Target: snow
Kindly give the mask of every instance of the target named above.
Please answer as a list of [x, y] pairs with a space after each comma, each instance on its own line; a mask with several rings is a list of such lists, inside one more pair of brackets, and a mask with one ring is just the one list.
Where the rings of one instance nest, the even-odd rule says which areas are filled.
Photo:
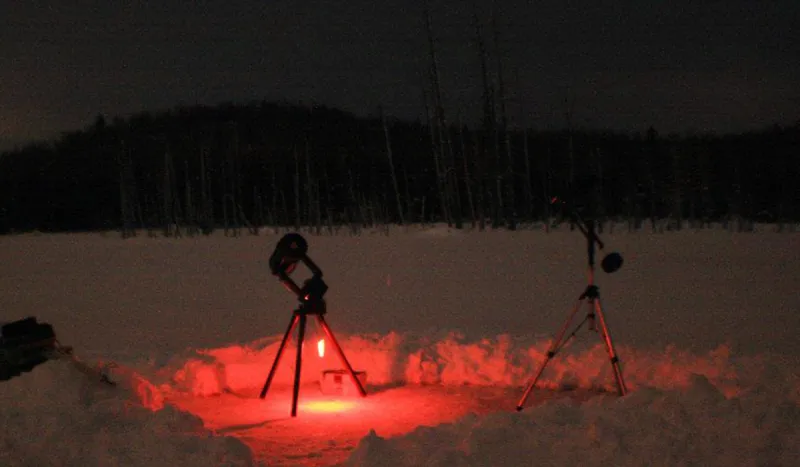
[[0, 466], [33, 465], [105, 465], [150, 466], [154, 465], [243, 466], [252, 465], [252, 454], [244, 443], [232, 437], [214, 436], [204, 428], [200, 418], [167, 405], [151, 404], [154, 409], [148, 408], [136, 392], [137, 385], [123, 378], [119, 388], [102, 385], [87, 379], [66, 361], [53, 361], [39, 367], [30, 373], [0, 384], [0, 413], [4, 426], [0, 439]]
[[772, 233], [765, 225], [755, 234], [733, 234], [720, 229], [656, 234], [619, 230], [601, 235], [608, 251], [621, 251], [626, 262], [616, 274], [597, 273], [603, 307], [630, 393], [617, 397], [608, 356], [599, 335], [584, 328], [550, 363], [522, 413], [514, 410], [526, 383], [545, 356], [548, 345], [586, 285], [585, 241], [579, 232], [562, 228], [547, 234], [541, 230], [463, 232], [440, 226], [319, 236], [307, 234], [310, 255], [325, 271], [329, 324], [353, 367], [367, 372], [367, 397], [321, 395], [318, 381], [323, 370], [340, 367], [330, 344], [323, 358], [315, 354], [320, 331], [311, 318], [304, 348], [298, 418], [289, 417], [295, 348], [290, 342], [266, 399], [258, 397], [296, 302], [270, 274], [266, 260], [283, 231], [264, 230], [260, 236], [120, 239], [115, 233], [0, 236], [0, 322], [31, 316], [53, 325], [61, 342], [71, 345], [82, 360], [106, 368], [121, 387], [114, 390], [91, 382], [64, 362], [49, 362], [0, 386], [0, 418], [17, 427], [0, 435], [0, 465], [602, 465], [792, 465], [800, 452], [800, 342], [795, 335], [800, 326], [800, 235]]
[[590, 466], [623, 465], [796, 465], [800, 432], [797, 428], [800, 412], [796, 404], [786, 401], [781, 393], [755, 391], [745, 396], [728, 399], [704, 376], [694, 375], [689, 386], [682, 391], [642, 388], [624, 398], [613, 396], [596, 397], [580, 404], [569, 398], [562, 398], [520, 414], [504, 411], [481, 417], [469, 415], [453, 423], [433, 428], [421, 428], [405, 436], [387, 440], [373, 431], [363, 439], [346, 464], [352, 466], [372, 465], [397, 466], [575, 465]]

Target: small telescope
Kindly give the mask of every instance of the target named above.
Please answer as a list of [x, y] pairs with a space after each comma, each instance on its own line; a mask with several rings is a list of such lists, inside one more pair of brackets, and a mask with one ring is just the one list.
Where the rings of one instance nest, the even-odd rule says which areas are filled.
[[[537, 371], [530, 381], [517, 405], [517, 411], [522, 411], [531, 392], [548, 364], [570, 339], [574, 337], [583, 324], [589, 322], [589, 330], [596, 331], [595, 318], [599, 320], [601, 334], [607, 350], [614, 374], [619, 394], [623, 396], [628, 392], [623, 376], [618, 355], [614, 347], [606, 321], [605, 314], [600, 299], [599, 287], [594, 283], [595, 273], [595, 245], [602, 250], [605, 245], [596, 233], [594, 218], [583, 219], [577, 210], [558, 198], [551, 198], [551, 204], [558, 203], [568, 211], [574, 222], [586, 239], [586, 246], [588, 269], [588, 285], [580, 295], [562, 328], [558, 331]], [[613, 273], [620, 269], [623, 263], [623, 257], [617, 252], [613, 252], [606, 255], [601, 262], [602, 269], [607, 273]], [[587, 309], [587, 315], [567, 337], [566, 333], [583, 303]]]

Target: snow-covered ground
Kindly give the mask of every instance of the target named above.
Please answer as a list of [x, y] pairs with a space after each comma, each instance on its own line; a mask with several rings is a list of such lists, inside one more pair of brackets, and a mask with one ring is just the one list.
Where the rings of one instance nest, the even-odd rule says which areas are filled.
[[599, 335], [584, 328], [550, 364], [523, 412], [513, 410], [523, 389], [586, 284], [585, 240], [578, 231], [457, 232], [440, 227], [401, 229], [359, 235], [307, 236], [311, 257], [323, 268], [328, 285], [326, 318], [354, 368], [366, 372], [368, 397], [324, 395], [318, 385], [322, 370], [340, 368], [328, 344], [324, 358], [315, 354], [320, 331], [310, 320], [304, 354], [298, 418], [289, 418], [295, 347], [290, 343], [268, 396], [257, 398], [297, 301], [270, 275], [267, 260], [281, 234], [265, 231], [259, 236], [168, 239], [142, 236], [123, 241], [115, 234], [24, 235], [0, 237], [0, 322], [33, 316], [54, 326], [61, 342], [74, 346], [79, 357], [108, 371], [122, 386], [114, 390], [95, 384], [63, 362], [49, 362], [0, 386], [0, 417], [7, 425], [0, 437], [0, 465], [317, 465], [794, 465], [800, 453], [800, 234], [734, 234], [720, 230], [630, 234], [621, 229], [602, 235], [607, 251], [621, 251], [626, 262], [616, 274], [597, 273], [601, 299], [630, 394], [617, 397], [610, 365]]

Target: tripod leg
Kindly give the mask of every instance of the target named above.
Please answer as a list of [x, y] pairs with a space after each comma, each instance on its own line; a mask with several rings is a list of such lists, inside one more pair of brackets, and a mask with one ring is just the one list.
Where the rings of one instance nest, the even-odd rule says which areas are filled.
[[611, 337], [609, 333], [599, 297], [594, 300], [596, 314], [600, 325], [604, 340], [611, 362], [620, 396], [624, 396], [627, 392], [627, 389], [624, 380], [618, 357], [615, 350]]
[[278, 366], [279, 362], [288, 340], [298, 320], [297, 314], [294, 314], [279, 347], [271, 369], [259, 397], [264, 400]]
[[303, 344], [307, 318], [306, 314], [300, 314], [299, 321], [299, 326], [297, 343], [295, 375], [293, 389], [293, 395], [291, 413], [292, 418], [297, 416], [297, 405], [299, 392], [302, 358]]
[[596, 313], [595, 298], [590, 297], [587, 301], [588, 312], [587, 316], [588, 328], [591, 331], [597, 331], [596, 322], [595, 317], [596, 319]]
[[557, 335], [554, 339], [549, 348], [545, 358], [540, 365], [535, 375], [528, 384], [523, 394], [516, 407], [517, 411], [521, 411], [523, 408], [525, 403], [531, 392], [550, 360], [554, 357], [560, 346], [565, 334], [581, 305], [583, 300], [579, 299], [575, 304], [568, 317]]
[[354, 384], [362, 397], [366, 397], [366, 392], [361, 382], [357, 377], [353, 369], [337, 341], [332, 331], [322, 315], [317, 315], [318, 322], [332, 343], [340, 359], [342, 364], [347, 370]]

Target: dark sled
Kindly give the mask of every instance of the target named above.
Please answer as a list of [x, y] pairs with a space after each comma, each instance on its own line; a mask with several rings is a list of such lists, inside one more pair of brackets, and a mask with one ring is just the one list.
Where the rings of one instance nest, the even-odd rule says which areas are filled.
[[68, 359], [82, 371], [88, 375], [95, 376], [103, 382], [109, 384], [115, 384], [104, 374], [95, 370], [80, 362], [73, 356], [71, 347], [63, 346], [59, 344], [53, 328], [50, 324], [38, 322], [35, 317], [30, 317], [4, 324], [0, 328], [0, 381], [6, 381], [20, 375], [31, 371], [36, 367], [50, 360], [59, 359]]

